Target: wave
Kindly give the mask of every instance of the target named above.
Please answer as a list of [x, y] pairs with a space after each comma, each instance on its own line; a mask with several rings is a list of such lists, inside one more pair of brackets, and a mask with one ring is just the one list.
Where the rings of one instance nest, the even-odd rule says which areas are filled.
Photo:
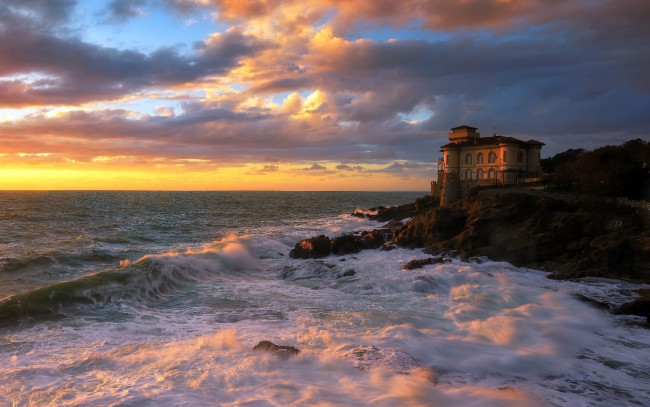
[[80, 308], [88, 305], [101, 306], [111, 303], [138, 303], [147, 306], [180, 292], [191, 285], [229, 276], [241, 277], [243, 272], [255, 269], [256, 263], [244, 245], [239, 243], [226, 243], [196, 251], [192, 250], [179, 253], [167, 253], [160, 255], [148, 255], [134, 262], [122, 261], [119, 268], [99, 272], [68, 281], [59, 282], [5, 298], [0, 301], [0, 327], [6, 327], [20, 323], [62, 318]]
[[0, 258], [0, 272], [19, 272], [27, 269], [45, 267], [57, 265], [77, 265], [85, 263], [106, 262], [114, 262], [120, 259], [117, 254], [104, 250], [94, 248], [89, 250], [73, 253], [68, 252], [50, 251], [43, 253], [35, 254], [25, 257], [6, 257]]

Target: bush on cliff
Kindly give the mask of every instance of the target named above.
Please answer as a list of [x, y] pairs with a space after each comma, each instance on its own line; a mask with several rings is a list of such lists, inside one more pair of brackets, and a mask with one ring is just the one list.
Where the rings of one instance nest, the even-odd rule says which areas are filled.
[[542, 167], [549, 172], [551, 181], [559, 190], [563, 191], [606, 196], [626, 197], [630, 199], [638, 199], [650, 200], [650, 143], [637, 138], [618, 146], [605, 146], [592, 151], [585, 151], [581, 149], [571, 149], [547, 159], [542, 160]]

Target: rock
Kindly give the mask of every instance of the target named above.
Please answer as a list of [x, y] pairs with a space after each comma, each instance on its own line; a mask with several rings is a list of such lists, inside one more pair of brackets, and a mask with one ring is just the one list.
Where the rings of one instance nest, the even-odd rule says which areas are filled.
[[351, 269], [349, 270], [348, 270], [343, 273], [339, 273], [336, 277], [337, 280], [344, 277], [350, 277], [356, 275], [356, 271], [352, 269]]
[[359, 240], [360, 244], [363, 249], [376, 249], [380, 247], [388, 240], [392, 239], [392, 230], [387, 228], [383, 228], [381, 229], [376, 229], [369, 232], [363, 231]]
[[368, 370], [377, 367], [382, 367], [399, 374], [421, 374], [425, 375], [427, 379], [435, 383], [439, 374], [433, 370], [420, 365], [407, 353], [396, 348], [387, 348], [381, 349], [374, 346], [364, 346], [362, 345], [352, 350], [344, 356], [353, 366], [362, 370]]
[[351, 234], [347, 234], [331, 239], [331, 253], [337, 255], [342, 255], [359, 252], [362, 247], [358, 237]]
[[413, 260], [409, 262], [402, 267], [403, 270], [411, 270], [421, 268], [426, 265], [443, 263], [445, 262], [442, 256], [438, 257], [432, 257], [424, 259], [419, 259]]
[[381, 247], [381, 251], [391, 251], [397, 249], [397, 247], [393, 245], [386, 245]]
[[639, 298], [634, 301], [621, 305], [616, 312], [618, 314], [624, 314], [642, 316], [646, 317], [647, 323], [650, 324], [650, 289], [639, 289], [638, 292], [640, 294], [640, 298]]
[[259, 342], [258, 344], [253, 347], [253, 351], [263, 351], [272, 353], [276, 354], [281, 357], [286, 359], [292, 356], [297, 356], [301, 351], [295, 347], [282, 345], [277, 345], [269, 341], [264, 340]]
[[309, 258], [317, 258], [329, 256], [332, 251], [330, 240], [327, 236], [323, 235], [317, 236], [309, 239], [305, 239], [296, 244], [295, 248], [290, 253], [290, 258], [300, 258], [304, 259]]
[[577, 196], [559, 196], [541, 192], [512, 189], [488, 189], [477, 191], [447, 207], [435, 207], [414, 217], [394, 232], [394, 242], [400, 246], [409, 248], [424, 247], [426, 253], [438, 253], [451, 250], [456, 251], [469, 260], [478, 256], [484, 256], [492, 260], [509, 262], [519, 267], [541, 268], [551, 272], [554, 278], [580, 278], [588, 276], [623, 279], [636, 282], [650, 282], [650, 217], [647, 207], [600, 197]]
[[390, 207], [385, 207], [381, 206], [371, 209], [371, 211], [377, 211], [377, 215], [367, 215], [368, 219], [375, 220], [381, 222], [387, 222], [393, 220], [399, 220], [414, 216], [417, 214], [417, 211], [414, 203], [410, 203], [405, 205]]

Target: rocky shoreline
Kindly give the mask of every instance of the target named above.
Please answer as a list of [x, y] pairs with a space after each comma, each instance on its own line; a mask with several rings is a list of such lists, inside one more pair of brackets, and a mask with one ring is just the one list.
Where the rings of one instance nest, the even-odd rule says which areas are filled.
[[[317, 258], [332, 255], [342, 255], [369, 249], [389, 250], [396, 247], [421, 248], [436, 258], [435, 262], [444, 261], [443, 256], [456, 255], [466, 259], [485, 257], [497, 261], [506, 261], [516, 266], [545, 270], [553, 279], [578, 279], [588, 277], [619, 279], [635, 283], [650, 284], [650, 209], [647, 204], [598, 197], [557, 195], [539, 191], [515, 189], [486, 189], [473, 191], [469, 196], [449, 206], [441, 207], [437, 196], [425, 196], [410, 204], [388, 208], [371, 208], [370, 213], [358, 212], [352, 214], [387, 223], [380, 228], [331, 238], [323, 235], [300, 241], [289, 255], [294, 258]], [[650, 317], [650, 290], [641, 289], [637, 298], [614, 311]]]

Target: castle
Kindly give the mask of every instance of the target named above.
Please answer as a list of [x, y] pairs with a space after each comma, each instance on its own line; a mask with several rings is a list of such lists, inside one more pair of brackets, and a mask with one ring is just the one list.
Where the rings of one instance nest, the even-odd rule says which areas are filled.
[[431, 183], [431, 195], [441, 194], [441, 205], [449, 204], [465, 196], [473, 188], [479, 186], [522, 185], [540, 177], [541, 173], [540, 164], [541, 149], [544, 144], [535, 140], [523, 141], [514, 138], [495, 135], [481, 138], [476, 128], [464, 125], [452, 129], [448, 135], [450, 143], [443, 145], [440, 150], [443, 154], [443, 158], [438, 161], [438, 180]]

